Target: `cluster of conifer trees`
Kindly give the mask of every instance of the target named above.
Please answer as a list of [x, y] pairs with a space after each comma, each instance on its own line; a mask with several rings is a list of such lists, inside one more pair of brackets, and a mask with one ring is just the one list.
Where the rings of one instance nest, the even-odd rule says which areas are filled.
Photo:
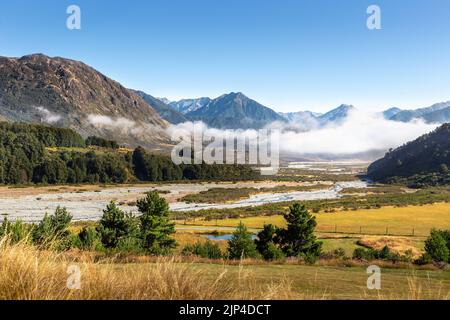
[[[204, 180], [217, 179], [226, 180], [252, 178], [256, 177], [255, 172], [247, 166], [237, 165], [174, 165], [169, 156], [152, 154], [139, 147], [132, 152], [118, 152], [119, 145], [115, 142], [96, 137], [90, 137], [85, 140], [78, 134], [72, 130], [17, 123], [0, 123], [0, 184], [25, 184], [34, 183], [38, 184], [91, 183], [123, 183], [137, 181], [170, 181], [187, 179], [192, 180], [200, 179]], [[86, 146], [97, 146], [93, 148], [87, 149]]]

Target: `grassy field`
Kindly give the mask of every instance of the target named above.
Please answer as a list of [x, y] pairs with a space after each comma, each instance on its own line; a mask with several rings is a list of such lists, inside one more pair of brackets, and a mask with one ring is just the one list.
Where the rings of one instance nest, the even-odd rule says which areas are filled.
[[[348, 211], [340, 211], [333, 213], [315, 213], [318, 222], [317, 231], [318, 237], [323, 243], [323, 251], [327, 252], [340, 248], [344, 249], [347, 256], [351, 257], [354, 250], [362, 244], [368, 247], [379, 249], [386, 245], [395, 251], [404, 254], [406, 250], [411, 249], [417, 259], [423, 251], [424, 241], [432, 228], [445, 229], [450, 229], [450, 203], [440, 203], [431, 205], [403, 207], [384, 207], [379, 209]], [[242, 221], [254, 234], [266, 224], [271, 224], [281, 227], [285, 227], [285, 219], [280, 215], [275, 216], [262, 216], [228, 219], [187, 221], [185, 225], [176, 225], [181, 239], [190, 239], [190, 242], [203, 241], [204, 237], [198, 233], [204, 233], [216, 231], [224, 233], [232, 233], [234, 228]], [[221, 243], [222, 250], [226, 247], [226, 243]], [[187, 242], [181, 240], [182, 244]]]
[[[128, 263], [117, 262], [113, 259], [97, 260], [88, 253], [74, 251], [63, 254], [41, 250], [25, 244], [10, 245], [2, 239], [0, 243], [0, 300], [43, 300], [155, 299], [162, 300], [188, 300], [273, 299], [450, 299], [450, 272], [439, 270], [388, 268], [381, 265], [381, 290], [374, 291], [368, 290], [366, 285], [368, 276], [365, 266], [329, 266], [323, 265], [309, 266], [294, 264], [271, 264], [263, 262], [245, 261], [241, 264], [233, 265], [218, 262], [212, 263], [184, 262], [175, 258], [155, 258], [154, 262]], [[76, 288], [67, 286], [75, 284], [68, 279], [74, 274], [67, 270], [78, 270], [80, 277]]]
[[[414, 229], [414, 236], [427, 236], [432, 228], [450, 229], [450, 203], [438, 203], [430, 205], [401, 207], [385, 207], [367, 210], [363, 209], [352, 211], [338, 211], [334, 213], [319, 213], [315, 214], [318, 224], [317, 230], [323, 232], [335, 232], [365, 234], [378, 234], [382, 235], [386, 233], [386, 227], [389, 235], [412, 235]], [[281, 227], [285, 225], [285, 221], [281, 215], [273, 216], [259, 216], [244, 218], [209, 220], [209, 221], [198, 219], [194, 221], [187, 221], [186, 225], [192, 225], [228, 227], [235, 227], [242, 221], [248, 228], [260, 229], [265, 224], [273, 224]]]
[[236, 266], [223, 266], [211, 264], [204, 264], [191, 266], [200, 270], [208, 278], [213, 279], [225, 269], [233, 278], [238, 278], [240, 272], [247, 271], [253, 274], [254, 279], [263, 287], [279, 281], [283, 278], [289, 283], [294, 296], [309, 299], [450, 299], [450, 271], [435, 271], [404, 269], [382, 269], [382, 277], [381, 290], [377, 291], [368, 290], [366, 285], [368, 276], [364, 267], [336, 267], [289, 265], [255, 265], [242, 267]]

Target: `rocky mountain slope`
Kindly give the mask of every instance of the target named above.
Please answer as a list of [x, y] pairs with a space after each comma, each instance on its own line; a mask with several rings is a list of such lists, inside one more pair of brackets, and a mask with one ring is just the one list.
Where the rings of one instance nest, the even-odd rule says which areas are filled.
[[81, 62], [57, 57], [53, 58], [38, 54], [16, 58], [0, 57], [0, 118], [15, 121], [31, 123], [44, 123], [59, 127], [64, 127], [73, 129], [85, 137], [91, 135], [117, 140], [119, 143], [134, 146], [139, 144], [149, 147], [159, 147], [167, 143], [168, 139], [163, 129], [167, 124], [152, 107], [136, 94], [92, 68]]
[[190, 112], [185, 115], [192, 120], [202, 121], [211, 127], [223, 129], [259, 129], [275, 121], [286, 121], [283, 117], [271, 109], [260, 104], [241, 93], [230, 93], [213, 100], [203, 107]]
[[154, 108], [163, 119], [173, 124], [177, 124], [189, 121], [182, 113], [177, 111], [164, 102], [160, 99], [154, 97], [142, 91], [134, 91], [137, 95], [143, 98], [145, 102], [146, 102]]
[[201, 97], [203, 98], [189, 99], [185, 99], [178, 101], [168, 102], [168, 100], [163, 98], [164, 99], [160, 99], [164, 102], [164, 100], [165, 100], [167, 104], [175, 110], [183, 114], [187, 114], [187, 113], [195, 111], [205, 106], [212, 101], [211, 100], [211, 99], [207, 97]]

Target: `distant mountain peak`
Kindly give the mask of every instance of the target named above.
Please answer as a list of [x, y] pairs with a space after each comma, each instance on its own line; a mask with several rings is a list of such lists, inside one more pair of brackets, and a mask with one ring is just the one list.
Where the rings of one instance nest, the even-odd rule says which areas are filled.
[[240, 92], [231, 92], [212, 100], [202, 107], [189, 112], [185, 115], [194, 121], [202, 121], [212, 127], [224, 129], [258, 129], [276, 121], [286, 121], [283, 117], [271, 109], [262, 105], [254, 100], [250, 99], [244, 94]]
[[170, 102], [168, 105], [177, 111], [185, 115], [186, 114], [194, 111], [207, 105], [211, 100], [210, 98], [206, 97], [200, 97], [202, 98], [184, 99], [177, 101]]
[[397, 114], [403, 111], [402, 109], [396, 107], [392, 107], [382, 112], [384, 118], [388, 120], [390, 119]]
[[412, 110], [403, 110], [394, 115], [388, 119], [396, 121], [408, 122], [414, 119], [422, 119], [428, 122], [446, 123], [450, 121], [449, 111], [450, 105], [450, 100], [445, 102], [435, 103], [429, 107]]
[[174, 109], [164, 102], [159, 98], [156, 98], [142, 91], [133, 91], [138, 95], [143, 98], [145, 102], [146, 102], [153, 108], [154, 108], [163, 119], [173, 124], [177, 124], [189, 121], [183, 114]]
[[349, 112], [356, 109], [353, 105], [345, 104], [341, 104], [341, 105], [334, 109], [320, 116], [319, 119], [322, 124], [325, 124], [329, 122], [335, 122], [344, 120], [348, 116]]

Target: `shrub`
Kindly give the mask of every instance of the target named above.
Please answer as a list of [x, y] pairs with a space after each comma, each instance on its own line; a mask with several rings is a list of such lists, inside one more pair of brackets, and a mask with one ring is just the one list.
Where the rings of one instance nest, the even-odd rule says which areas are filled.
[[233, 234], [232, 238], [228, 242], [228, 255], [229, 259], [253, 258], [257, 258], [258, 254], [255, 243], [252, 239], [251, 234], [247, 230], [246, 226], [241, 222], [238, 226]]
[[128, 252], [139, 253], [144, 253], [144, 249], [142, 244], [142, 240], [138, 237], [130, 236], [131, 237], [126, 237], [121, 239], [118, 241], [116, 249], [121, 252], [125, 252], [130, 253]]
[[280, 260], [284, 258], [285, 256], [282, 250], [277, 245], [272, 242], [270, 242], [267, 246], [265, 250], [263, 251], [262, 255], [265, 260], [275, 261], [276, 260]]
[[377, 259], [384, 260], [388, 260], [390, 258], [391, 254], [391, 252], [388, 246], [384, 246], [381, 250], [377, 251], [378, 250], [373, 250], [375, 255], [376, 260]]
[[450, 250], [450, 230], [440, 230], [438, 231], [441, 235], [446, 241], [447, 248]]
[[84, 227], [80, 232], [78, 235], [77, 244], [78, 248], [82, 249], [83, 250], [98, 250], [102, 248], [103, 247], [101, 241], [100, 236], [95, 228], [91, 227]]
[[355, 249], [353, 253], [353, 259], [364, 260], [370, 261], [375, 259], [380, 260], [392, 261], [394, 263], [401, 261], [409, 262], [412, 261], [412, 251], [407, 251], [403, 256], [396, 252], [392, 252], [388, 246], [384, 246], [381, 250], [360, 248]]
[[360, 248], [356, 248], [353, 253], [353, 259], [364, 260], [370, 261], [371, 260], [375, 259], [375, 255], [374, 250], [370, 249]]
[[67, 212], [66, 208], [62, 208], [58, 206], [53, 215], [49, 215], [46, 213], [43, 219], [37, 226], [32, 229], [32, 235], [33, 243], [42, 246], [55, 246], [56, 249], [66, 249], [70, 248], [71, 244], [70, 239], [70, 233], [68, 230], [69, 225], [73, 217]]
[[430, 256], [433, 261], [440, 262], [448, 262], [450, 254], [447, 246], [447, 242], [443, 235], [441, 231], [433, 229], [430, 234], [430, 235], [425, 242], [425, 252]]
[[320, 258], [321, 257], [323, 259], [341, 259], [345, 258], [346, 254], [344, 249], [342, 248], [338, 248], [331, 251], [321, 254]]
[[418, 265], [422, 265], [431, 264], [433, 261], [432, 257], [427, 253], [425, 253], [416, 261], [415, 261]]
[[9, 221], [5, 216], [5, 218], [3, 222], [0, 226], [0, 237], [3, 237], [7, 236], [12, 243], [17, 243], [23, 240], [27, 239], [27, 238], [30, 234], [31, 230], [30, 226], [24, 223], [20, 220], [17, 220], [14, 222]]
[[203, 258], [216, 259], [221, 259], [223, 256], [220, 247], [216, 244], [209, 240], [208, 239], [205, 243], [198, 242], [192, 245], [190, 244], [187, 245], [183, 248], [182, 253], [184, 255], [194, 255], [199, 256]]

